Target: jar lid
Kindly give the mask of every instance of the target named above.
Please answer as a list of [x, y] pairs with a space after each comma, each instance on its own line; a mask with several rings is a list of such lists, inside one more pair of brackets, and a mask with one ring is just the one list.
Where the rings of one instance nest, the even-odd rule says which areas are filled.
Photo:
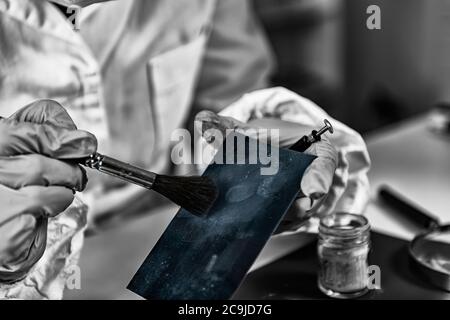
[[366, 233], [370, 230], [370, 226], [368, 220], [364, 216], [360, 215], [345, 213], [335, 213], [322, 218], [319, 227], [319, 232], [332, 235], [337, 236], [344, 238], [350, 238], [359, 236], [362, 234]]

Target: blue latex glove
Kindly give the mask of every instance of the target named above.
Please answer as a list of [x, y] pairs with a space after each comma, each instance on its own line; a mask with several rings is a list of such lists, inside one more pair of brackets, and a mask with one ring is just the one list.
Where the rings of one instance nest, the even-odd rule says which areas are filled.
[[78, 130], [64, 108], [54, 101], [42, 100], [26, 106], [7, 119], [0, 117], [0, 278], [0, 282], [11, 282], [22, 278], [43, 255], [46, 244], [48, 218], [56, 216], [68, 208], [74, 198], [74, 191], [82, 191], [87, 183], [86, 173], [79, 165], [65, 161], [60, 161], [86, 157], [95, 152], [97, 145], [95, 137], [89, 133]]

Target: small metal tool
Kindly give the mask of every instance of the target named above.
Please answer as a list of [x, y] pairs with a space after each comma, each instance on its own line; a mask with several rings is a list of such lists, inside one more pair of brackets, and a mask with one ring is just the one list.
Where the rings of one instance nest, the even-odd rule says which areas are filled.
[[321, 136], [328, 131], [332, 134], [334, 133], [334, 129], [329, 121], [325, 119], [324, 122], [325, 126], [318, 130], [319, 131], [313, 130], [310, 135], [304, 136], [288, 149], [292, 150], [302, 152], [306, 151], [312, 144], [321, 140]]

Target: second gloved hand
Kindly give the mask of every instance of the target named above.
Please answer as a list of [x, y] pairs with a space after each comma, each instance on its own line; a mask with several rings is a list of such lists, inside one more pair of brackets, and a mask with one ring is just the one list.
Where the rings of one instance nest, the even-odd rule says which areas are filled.
[[[204, 139], [208, 143], [212, 142], [207, 129], [219, 130], [223, 133], [228, 129], [244, 132], [248, 129], [255, 128], [280, 129], [280, 147], [289, 147], [303, 136], [321, 127], [324, 119], [329, 119], [334, 127], [334, 134], [326, 136], [319, 142], [312, 145], [306, 152], [317, 156], [305, 173], [302, 180], [299, 194], [300, 198], [290, 210], [278, 231], [297, 231], [299, 226], [303, 226], [305, 219], [312, 215], [319, 217], [337, 210], [353, 213], [362, 213], [369, 199], [369, 185], [367, 175], [370, 165], [370, 161], [366, 146], [362, 138], [358, 133], [331, 117], [311, 101], [293, 92], [283, 88], [271, 88], [248, 93], [217, 115], [206, 110], [198, 114], [196, 128], [201, 131]], [[317, 225], [317, 218], [311, 224], [306, 226], [306, 230], [314, 230]]]
[[64, 108], [54, 101], [42, 100], [26, 106], [7, 119], [0, 117], [0, 278], [0, 282], [12, 282], [22, 278], [42, 256], [46, 247], [47, 225], [48, 218], [54, 217], [65, 210], [72, 203], [75, 191], [83, 191], [87, 182], [86, 173], [80, 166], [67, 160], [87, 157], [96, 151], [97, 145], [95, 137], [87, 132], [78, 130]]
[[[295, 205], [297, 210], [290, 210], [283, 224], [284, 228], [295, 223], [301, 222], [303, 217], [308, 214], [313, 214], [322, 203], [329, 191], [333, 182], [333, 178], [337, 165], [337, 151], [326, 137], [323, 137], [321, 141], [315, 143], [305, 151], [305, 153], [318, 156], [306, 170], [300, 186], [299, 199]], [[269, 129], [279, 129], [280, 147], [284, 148], [288, 148], [300, 139], [303, 135], [307, 135], [318, 128], [299, 125], [299, 124], [274, 118], [265, 118], [252, 120], [247, 123], [243, 123], [231, 117], [223, 117], [209, 111], [202, 111], [196, 116], [196, 121], [201, 121], [202, 125], [203, 136], [206, 141], [210, 140], [209, 134], [214, 132], [208, 129], [220, 130], [224, 137], [226, 134], [226, 130], [232, 130], [245, 134], [246, 130], [251, 129], [263, 129], [260, 134], [264, 134]]]

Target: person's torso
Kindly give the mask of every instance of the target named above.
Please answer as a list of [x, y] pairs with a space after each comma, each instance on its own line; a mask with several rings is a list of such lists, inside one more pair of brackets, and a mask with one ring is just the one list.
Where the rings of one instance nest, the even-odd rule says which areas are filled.
[[204, 0], [162, 0], [158, 1], [132, 0], [123, 0], [101, 3], [84, 18], [81, 10], [81, 21], [79, 33], [74, 31], [69, 21], [48, 1], [36, 0], [0, 0], [0, 115], [6, 116], [34, 100], [45, 98], [55, 99], [67, 109], [79, 128], [90, 131], [98, 137], [100, 150], [129, 162], [155, 170], [163, 170], [167, 164], [171, 133], [175, 129], [183, 126], [188, 114], [216, 1]]

